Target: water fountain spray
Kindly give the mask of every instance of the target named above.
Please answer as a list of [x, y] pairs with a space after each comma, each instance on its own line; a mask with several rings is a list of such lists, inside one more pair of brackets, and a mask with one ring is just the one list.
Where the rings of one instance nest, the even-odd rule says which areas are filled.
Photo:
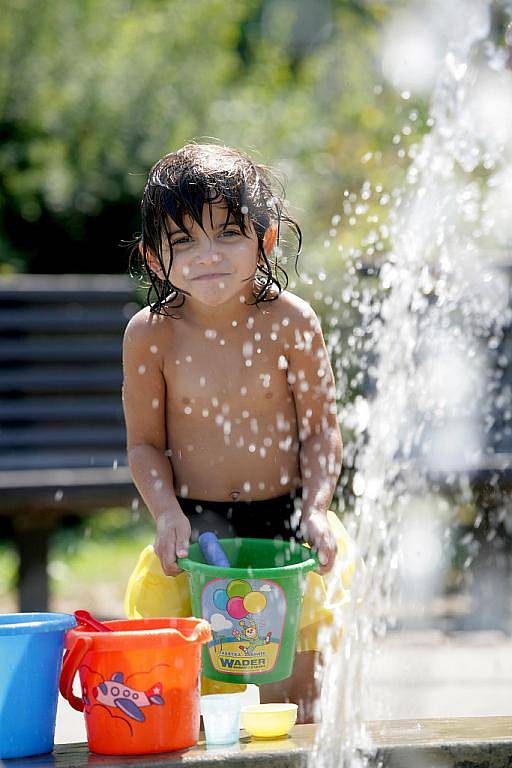
[[[489, 368], [489, 356], [499, 345], [503, 328], [510, 320], [508, 279], [501, 268], [506, 246], [512, 239], [510, 220], [512, 192], [508, 169], [512, 153], [512, 80], [505, 67], [512, 62], [512, 35], [507, 32], [508, 53], [490, 40], [492, 6], [489, 0], [456, 1], [447, 5], [432, 3], [446, 34], [446, 53], [440, 65], [432, 97], [428, 133], [418, 146], [411, 148], [406, 182], [390, 215], [391, 248], [380, 270], [378, 290], [362, 314], [359, 353], [372, 358], [374, 396], [364, 403], [368, 415], [348, 453], [355, 453], [355, 510], [349, 525], [367, 568], [359, 568], [354, 579], [351, 605], [338, 612], [334, 626], [325, 630], [323, 668], [330, 672], [323, 676], [320, 722], [310, 764], [316, 768], [365, 765], [372, 748], [364, 724], [369, 686], [369, 667], [377, 638], [384, 635], [395, 616], [401, 575], [410, 552], [403, 551], [404, 527], [417, 501], [446, 487], [465, 500], [471, 500], [471, 473], [484, 458], [492, 464], [492, 449], [485, 442], [500, 391], [499, 376]], [[420, 562], [427, 555], [422, 547], [420, 525], [417, 544]], [[340, 648], [333, 646], [332, 638], [344, 634]], [[443, 520], [438, 527], [441, 534], [451, 521]], [[506, 399], [500, 404], [503, 411], [511, 407]]]

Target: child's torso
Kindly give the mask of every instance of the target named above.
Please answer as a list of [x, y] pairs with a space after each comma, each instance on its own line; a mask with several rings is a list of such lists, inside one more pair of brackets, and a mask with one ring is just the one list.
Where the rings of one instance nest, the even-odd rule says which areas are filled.
[[214, 500], [265, 499], [285, 494], [300, 485], [298, 429], [294, 401], [287, 379], [287, 345], [281, 324], [282, 312], [279, 301], [247, 312], [253, 320], [221, 332], [194, 328], [185, 320], [168, 320], [174, 324], [165, 344], [164, 371], [166, 386], [166, 415], [167, 445], [174, 475], [174, 484], [177, 494], [193, 498]]

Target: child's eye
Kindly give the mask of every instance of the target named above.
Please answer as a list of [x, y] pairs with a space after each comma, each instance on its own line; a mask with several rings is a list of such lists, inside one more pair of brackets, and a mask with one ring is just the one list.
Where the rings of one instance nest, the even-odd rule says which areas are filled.
[[192, 238], [188, 236], [185, 236], [171, 242], [171, 244], [173, 248], [177, 245], [184, 244], [188, 243], [192, 241]]
[[240, 235], [240, 230], [238, 229], [233, 229], [227, 230], [227, 229], [222, 231], [221, 236], [225, 237], [226, 236], [236, 236]]

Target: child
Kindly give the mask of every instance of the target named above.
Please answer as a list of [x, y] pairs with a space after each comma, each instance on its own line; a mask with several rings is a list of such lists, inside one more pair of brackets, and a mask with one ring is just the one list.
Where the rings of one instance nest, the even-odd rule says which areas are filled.
[[159, 602], [151, 592], [151, 577], [142, 589], [135, 573], [128, 591], [129, 614], [134, 615], [184, 615], [191, 610], [176, 558], [186, 556], [190, 540], [211, 529], [220, 537], [239, 536], [306, 540], [318, 554], [320, 566], [309, 587], [293, 675], [289, 680], [261, 687], [261, 701], [296, 701], [301, 721], [311, 720], [315, 693], [314, 674], [318, 627], [330, 618], [330, 611], [315, 598], [314, 584], [325, 597], [322, 575], [331, 571], [338, 548], [346, 549], [347, 539], [340, 522], [328, 511], [341, 467], [342, 447], [336, 412], [334, 380], [318, 318], [307, 302], [286, 291], [286, 274], [279, 262], [279, 227], [284, 221], [296, 232], [300, 252], [301, 235], [298, 225], [286, 214], [271, 173], [236, 150], [215, 145], [190, 144], [158, 161], [150, 172], [142, 200], [142, 234], [136, 246], [151, 284], [147, 307], [136, 314], [127, 325], [124, 346], [124, 404], [128, 438], [128, 457], [133, 479], [156, 522], [153, 562], [144, 566], [156, 576], [166, 574], [167, 597]]

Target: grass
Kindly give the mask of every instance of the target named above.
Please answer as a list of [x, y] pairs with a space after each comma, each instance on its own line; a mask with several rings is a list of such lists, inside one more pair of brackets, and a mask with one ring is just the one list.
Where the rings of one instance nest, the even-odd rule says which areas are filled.
[[[52, 610], [71, 612], [79, 608], [84, 608], [102, 617], [118, 617], [123, 615], [123, 600], [126, 583], [141, 551], [154, 538], [154, 527], [148, 516], [140, 516], [127, 509], [107, 509], [72, 528], [60, 528], [51, 539], [48, 569], [50, 584]], [[17, 568], [17, 557], [13, 547], [6, 542], [0, 542], [0, 611], [16, 610], [16, 596], [15, 583]]]

